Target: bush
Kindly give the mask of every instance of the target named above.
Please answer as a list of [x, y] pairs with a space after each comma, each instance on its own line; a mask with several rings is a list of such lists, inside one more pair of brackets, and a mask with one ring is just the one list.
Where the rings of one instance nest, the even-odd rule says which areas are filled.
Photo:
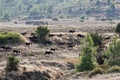
[[85, 45], [83, 45], [82, 50], [81, 59], [81, 63], [80, 64], [76, 66], [77, 71], [86, 71], [94, 69], [95, 65], [94, 67], [93, 60], [93, 53], [95, 53], [93, 49], [94, 49], [93, 46], [94, 45], [93, 41], [91, 37], [92, 36], [88, 34], [84, 41], [85, 41]]
[[21, 37], [19, 36], [21, 35], [15, 32], [1, 32], [0, 35], [0, 45], [13, 44], [18, 43], [22, 43], [23, 41]]
[[39, 41], [43, 41], [46, 40], [46, 36], [48, 35], [50, 31], [49, 30], [46, 26], [39, 26], [36, 31], [37, 36], [39, 39]]
[[118, 23], [116, 27], [115, 33], [116, 31], [116, 33], [120, 33], [120, 23]]
[[94, 65], [91, 57], [89, 56], [82, 56], [81, 62], [82, 63], [76, 66], [77, 71], [86, 71], [94, 69], [95, 66]]
[[94, 44], [94, 46], [101, 46], [102, 44], [102, 40], [103, 40], [102, 36], [100, 36], [96, 33], [91, 33], [91, 36], [93, 40]]
[[109, 48], [110, 52], [110, 56], [112, 59], [120, 57], [120, 41], [117, 41], [117, 39], [114, 39], [112, 43], [110, 44]]
[[58, 21], [58, 18], [53, 18], [52, 20], [54, 21]]
[[118, 66], [112, 66], [108, 71], [108, 73], [120, 72], [120, 67]]
[[120, 66], [120, 58], [119, 57], [114, 59], [109, 60], [109, 65], [112, 66], [116, 66], [114, 65]]
[[90, 72], [89, 77], [91, 77], [97, 74], [103, 74], [104, 72], [105, 71], [101, 68], [96, 68]]
[[18, 69], [19, 60], [13, 56], [12, 56], [8, 58], [6, 70], [9, 71], [17, 71]]

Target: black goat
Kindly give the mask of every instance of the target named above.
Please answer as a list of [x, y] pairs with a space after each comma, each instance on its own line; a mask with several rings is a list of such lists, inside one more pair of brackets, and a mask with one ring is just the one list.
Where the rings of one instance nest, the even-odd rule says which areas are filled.
[[69, 33], [75, 33], [77, 31], [73, 30], [69, 30]]
[[51, 51], [45, 51], [45, 54], [53, 54], [53, 52]]
[[25, 45], [27, 46], [31, 46], [33, 44], [29, 42], [26, 42]]
[[85, 36], [81, 34], [77, 34], [77, 37], [84, 38], [85, 38]]
[[12, 47], [8, 46], [1, 46], [0, 48], [6, 51], [8, 51], [12, 50]]
[[20, 50], [13, 50], [13, 53], [16, 57], [20, 52]]
[[25, 35], [28, 34], [26, 33], [28, 32], [24, 32], [20, 34]]

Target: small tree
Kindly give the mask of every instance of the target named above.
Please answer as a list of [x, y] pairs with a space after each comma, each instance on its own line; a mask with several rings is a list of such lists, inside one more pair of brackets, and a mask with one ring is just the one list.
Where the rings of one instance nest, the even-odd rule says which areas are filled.
[[109, 49], [109, 60], [108, 58], [109, 62], [110, 67], [111, 66], [118, 65], [119, 67], [120, 63], [120, 41], [116, 39], [118, 38], [117, 37], [115, 38], [114, 38], [112, 43], [110, 44]]
[[102, 44], [102, 40], [103, 40], [102, 36], [98, 35], [98, 33], [91, 33], [91, 36], [93, 40], [94, 44], [94, 46], [101, 46]]
[[118, 23], [116, 27], [116, 28], [115, 32], [119, 34], [120, 34], [120, 23]]
[[8, 58], [7, 64], [6, 71], [17, 71], [18, 69], [19, 60], [13, 56], [12, 56]]
[[117, 38], [115, 38], [112, 43], [111, 43], [109, 47], [110, 53], [110, 55], [112, 59], [119, 57], [120, 57], [120, 41], [117, 40]]
[[85, 40], [83, 41], [85, 41], [85, 45], [82, 47], [82, 51], [81, 62], [78, 66], [77, 64], [77, 70], [80, 71], [85, 71], [94, 69], [93, 58], [93, 52], [94, 54], [93, 46], [94, 44], [91, 36], [88, 34]]
[[43, 41], [46, 40], [46, 36], [48, 35], [50, 31], [49, 30], [46, 26], [39, 26], [36, 31], [37, 36], [39, 39], [39, 41]]

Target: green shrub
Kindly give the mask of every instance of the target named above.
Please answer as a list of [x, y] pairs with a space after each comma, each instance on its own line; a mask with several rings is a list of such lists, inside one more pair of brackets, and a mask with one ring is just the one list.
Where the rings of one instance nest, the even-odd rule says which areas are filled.
[[105, 71], [101, 68], [96, 68], [90, 72], [89, 77], [91, 77], [97, 74], [103, 74], [104, 72]]
[[46, 26], [39, 26], [36, 31], [37, 36], [39, 39], [39, 41], [43, 41], [46, 40], [46, 36], [48, 35], [50, 31], [49, 30]]
[[85, 45], [82, 46], [82, 50], [81, 53], [82, 51], [81, 58], [81, 63], [76, 66], [77, 71], [86, 71], [94, 69], [94, 67], [95, 67], [93, 63], [94, 63], [93, 60], [94, 56], [93, 56], [95, 52], [94, 53], [94, 48], [93, 47], [94, 43], [92, 39], [90, 34], [89, 33], [85, 39], [84, 38], [85, 43], [84, 41]]
[[0, 35], [0, 45], [10, 44], [21, 43], [23, 42], [22, 38], [19, 36], [21, 35], [15, 32], [1, 32]]
[[116, 66], [114, 65], [120, 66], [120, 58], [119, 57], [114, 59], [109, 60], [109, 65], [112, 66]]
[[120, 33], [120, 23], [118, 23], [116, 27], [115, 33], [116, 31], [116, 33]]
[[12, 56], [8, 58], [6, 70], [9, 71], [17, 71], [18, 69], [19, 60], [13, 56]]
[[101, 46], [102, 44], [102, 40], [103, 40], [102, 36], [100, 36], [96, 33], [91, 33], [91, 36], [93, 40], [94, 44], [94, 46]]
[[112, 66], [108, 71], [108, 73], [120, 72], [120, 66]]
[[110, 44], [109, 48], [110, 52], [110, 56], [112, 59], [120, 57], [120, 41], [119, 41], [116, 39], [115, 38], [111, 44]]
[[95, 66], [94, 65], [91, 57], [89, 56], [82, 56], [81, 62], [82, 63], [76, 66], [77, 71], [86, 71], [94, 69]]
[[58, 18], [53, 18], [52, 20], [54, 21], [58, 21]]

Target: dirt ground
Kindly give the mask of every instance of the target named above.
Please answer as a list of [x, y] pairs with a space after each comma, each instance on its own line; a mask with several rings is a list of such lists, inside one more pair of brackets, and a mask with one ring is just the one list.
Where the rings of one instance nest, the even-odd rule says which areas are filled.
[[[77, 34], [83, 34], [86, 32], [90, 32], [107, 33], [113, 33], [115, 28], [117, 24], [116, 22], [80, 22], [77, 20], [78, 21], [66, 20], [54, 21], [48, 20], [49, 25], [47, 25], [50, 31], [50, 33], [57, 35], [59, 34], [63, 34], [63, 36], [61, 37], [55, 36], [49, 39], [53, 41], [54, 44], [50, 45], [47, 45], [32, 43], [31, 47], [24, 44], [18, 45], [11, 45], [13, 49], [16, 49], [21, 51], [21, 53], [17, 56], [20, 60], [20, 65], [27, 65], [36, 66], [41, 65], [41, 61], [43, 61], [42, 66], [45, 60], [46, 62], [47, 60], [47, 64], [49, 60], [50, 62], [55, 61], [53, 62], [58, 61], [58, 63], [65, 62], [73, 62], [78, 60], [80, 51], [80, 42], [79, 42], [81, 39], [77, 37]], [[5, 31], [15, 31], [20, 33], [25, 32], [27, 32], [28, 33], [24, 36], [28, 39], [31, 35], [30, 34], [34, 32], [36, 30], [36, 26], [23, 24], [15, 24], [12, 22], [4, 22], [6, 23], [1, 22], [0, 25], [0, 32]], [[75, 75], [69, 76], [60, 80], [120, 80], [120, 73], [113, 73], [115, 74], [97, 75], [90, 79], [85, 76], [79, 75], [80, 76]], [[13, 53], [11, 52], [13, 51], [7, 51], [7, 52], [0, 49], [0, 70], [1, 70], [5, 67], [6, 63], [6, 58]], [[57, 41], [71, 42], [72, 41], [76, 43], [74, 47], [72, 48], [67, 48], [69, 47], [65, 45], [61, 47], [57, 44], [56, 45]], [[52, 48], [57, 48], [57, 50], [52, 54], [45, 54], [45, 51], [49, 51]], [[64, 70], [60, 69], [61, 72], [63, 72], [63, 74], [66, 74], [73, 70], [71, 69], [70, 71], [69, 69]], [[69, 33], [69, 30], [74, 30], [77, 32], [73, 33]], [[47, 65], [50, 67], [51, 67], [51, 65]], [[72, 73], [68, 74], [71, 75]]]

